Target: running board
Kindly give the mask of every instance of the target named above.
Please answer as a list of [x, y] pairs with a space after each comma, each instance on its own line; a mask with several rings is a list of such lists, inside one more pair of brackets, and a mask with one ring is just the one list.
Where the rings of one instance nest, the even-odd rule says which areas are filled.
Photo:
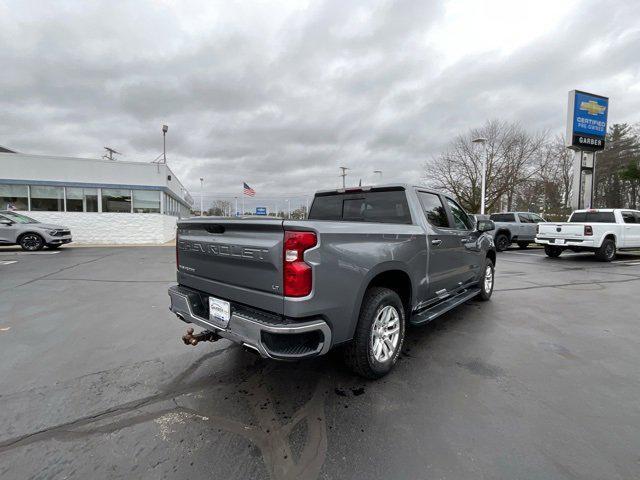
[[481, 290], [477, 287], [468, 289], [449, 299], [435, 305], [416, 314], [413, 314], [410, 323], [413, 325], [419, 325], [427, 323], [431, 321], [459, 305], [478, 295]]

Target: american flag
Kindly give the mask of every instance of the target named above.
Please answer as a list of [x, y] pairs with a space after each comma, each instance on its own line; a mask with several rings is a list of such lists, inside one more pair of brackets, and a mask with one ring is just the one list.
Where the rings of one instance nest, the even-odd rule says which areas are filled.
[[243, 189], [243, 194], [249, 196], [255, 196], [255, 190], [250, 187], [247, 183], [243, 183], [244, 188]]

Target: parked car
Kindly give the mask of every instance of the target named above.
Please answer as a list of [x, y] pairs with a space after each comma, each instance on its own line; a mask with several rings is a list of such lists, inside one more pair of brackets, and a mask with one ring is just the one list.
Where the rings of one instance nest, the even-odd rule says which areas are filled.
[[573, 212], [567, 223], [551, 223], [541, 224], [535, 242], [544, 246], [545, 252], [549, 257], [558, 258], [567, 249], [576, 252], [593, 252], [599, 260], [608, 261], [615, 259], [617, 250], [635, 249], [640, 248], [640, 211], [624, 209], [591, 209], [587, 210], [577, 210]]
[[36, 251], [41, 250], [45, 246], [51, 249], [55, 249], [72, 241], [72, 237], [69, 228], [62, 226], [42, 223], [25, 215], [11, 211], [3, 210], [0, 213], [0, 245], [20, 245], [23, 250], [28, 251]]
[[546, 220], [539, 215], [531, 212], [505, 212], [491, 214], [490, 219], [495, 222], [496, 230], [493, 232], [495, 245], [497, 251], [505, 251], [512, 243], [516, 243], [522, 250], [535, 241], [536, 231], [536, 227], [538, 223], [546, 222]]
[[265, 357], [282, 360], [292, 360], [326, 354], [333, 347], [343, 344], [347, 362], [356, 373], [369, 378], [380, 378], [392, 368], [402, 348], [406, 323], [424, 324], [472, 298], [488, 300], [493, 292], [496, 255], [492, 238], [484, 232], [493, 229], [493, 222], [486, 220], [475, 223], [452, 198], [420, 187], [396, 184], [385, 186], [316, 192], [307, 221], [271, 219], [192, 218], [178, 222], [176, 248], [178, 285], [170, 286], [171, 309], [181, 320], [208, 329], [197, 335], [190, 328], [183, 339], [188, 344], [225, 337]]

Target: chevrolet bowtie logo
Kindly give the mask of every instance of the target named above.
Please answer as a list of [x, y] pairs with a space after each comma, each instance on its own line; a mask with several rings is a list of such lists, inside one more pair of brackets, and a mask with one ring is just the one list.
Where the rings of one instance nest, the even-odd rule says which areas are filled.
[[587, 102], [584, 101], [580, 103], [580, 110], [587, 111], [591, 115], [598, 115], [603, 114], [607, 107], [599, 105], [596, 100], [591, 100]]

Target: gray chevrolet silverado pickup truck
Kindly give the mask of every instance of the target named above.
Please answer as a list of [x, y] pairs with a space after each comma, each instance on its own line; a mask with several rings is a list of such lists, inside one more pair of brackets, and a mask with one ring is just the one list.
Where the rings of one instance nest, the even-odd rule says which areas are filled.
[[492, 238], [487, 234], [494, 226], [491, 220], [473, 221], [452, 198], [420, 187], [395, 184], [382, 186], [316, 192], [307, 220], [208, 217], [181, 220], [177, 228], [176, 253], [178, 285], [169, 287], [171, 309], [181, 320], [207, 329], [195, 335], [191, 327], [182, 339], [188, 344], [225, 337], [268, 358], [290, 360], [322, 355], [338, 345], [344, 345], [345, 360], [356, 373], [369, 378], [380, 378], [392, 368], [402, 348], [406, 324], [424, 324], [475, 296], [488, 301], [493, 290], [496, 255]]

